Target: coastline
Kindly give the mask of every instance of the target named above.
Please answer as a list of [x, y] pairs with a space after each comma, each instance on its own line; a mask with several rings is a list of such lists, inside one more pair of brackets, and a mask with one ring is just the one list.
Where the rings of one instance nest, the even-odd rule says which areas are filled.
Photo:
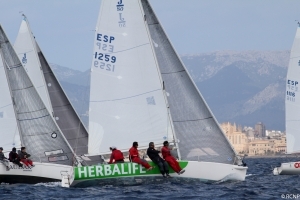
[[300, 156], [294, 155], [282, 154], [284, 155], [261, 155], [249, 156], [245, 156], [244, 159], [247, 158], [279, 158], [292, 157], [297, 158], [298, 156], [300, 161]]

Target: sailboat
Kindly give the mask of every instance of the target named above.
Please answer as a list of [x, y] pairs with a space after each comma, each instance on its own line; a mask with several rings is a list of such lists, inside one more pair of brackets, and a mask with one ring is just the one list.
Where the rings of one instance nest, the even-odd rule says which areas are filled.
[[[295, 37], [291, 51], [287, 75], [286, 80], [286, 87], [285, 110], [286, 131], [287, 141], [287, 154], [296, 154], [300, 152], [300, 144], [299, 146], [300, 138], [300, 133], [299, 135], [300, 125], [299, 121], [300, 117], [300, 100], [298, 95], [300, 95], [299, 91], [300, 82], [299, 77], [300, 71], [299, 66], [300, 68], [300, 22], [297, 28]], [[294, 162], [282, 163], [280, 167], [275, 167], [273, 171], [273, 175], [293, 175], [300, 174], [300, 161]]]
[[11, 122], [16, 119], [15, 123], [17, 126], [20, 140], [22, 145], [26, 147], [27, 151], [31, 154], [31, 159], [34, 161], [35, 167], [20, 167], [10, 162], [10, 170], [7, 171], [1, 162], [0, 167], [0, 182], [11, 183], [33, 183], [59, 181], [66, 175], [72, 174], [74, 162], [76, 164], [76, 158], [75, 154], [53, 118], [33, 84], [18, 57], [1, 26], [0, 27], [0, 53], [1, 57], [0, 72], [1, 76], [7, 81], [3, 86], [9, 88], [9, 95], [11, 98], [12, 106], [14, 113], [14, 117], [10, 117]]
[[[241, 158], [236, 153], [222, 131], [215, 118], [191, 78], [176, 52], [147, 0], [102, 0], [100, 11], [95, 32], [93, 58], [91, 70], [91, 80], [89, 118], [89, 154], [109, 156], [109, 147], [113, 145], [123, 152], [128, 152], [134, 140], [138, 142], [140, 151], [145, 151], [148, 147], [149, 142], [154, 142], [157, 147], [162, 146], [164, 140], [168, 140], [176, 149], [173, 153], [177, 157], [182, 168], [186, 170], [185, 174], [178, 175], [171, 170], [173, 179], [199, 180], [204, 181], [244, 180], [246, 175], [247, 167], [243, 166]], [[136, 163], [127, 162], [110, 165], [101, 163], [94, 165], [74, 168], [74, 176], [70, 178], [71, 186], [83, 186], [87, 185], [112, 182], [112, 184], [127, 183], [131, 181], [138, 183], [162, 178], [158, 168], [148, 171]]]
[[37, 91], [45, 104], [45, 105], [55, 120], [63, 134], [74, 151], [78, 155], [83, 155], [88, 153], [88, 133], [85, 127], [72, 105], [55, 75], [53, 72], [35, 38], [32, 33], [27, 17], [23, 13], [23, 19], [14, 46], [16, 52]]

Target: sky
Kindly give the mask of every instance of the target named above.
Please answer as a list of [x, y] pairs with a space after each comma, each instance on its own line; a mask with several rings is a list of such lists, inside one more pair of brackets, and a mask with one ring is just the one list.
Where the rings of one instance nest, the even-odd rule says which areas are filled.
[[[273, 51], [282, 50], [290, 50], [295, 35], [297, 24], [296, 20], [300, 20], [300, 0], [149, 0], [158, 18], [159, 19], [177, 52], [181, 55], [186, 54], [191, 54], [206, 53], [225, 50], [244, 51], [250, 50], [263, 51], [269, 50]], [[93, 53], [93, 44], [94, 32], [100, 7], [101, 0], [0, 0], [0, 22], [11, 42], [14, 43], [22, 20], [21, 11], [27, 16], [33, 33], [43, 52], [49, 62], [77, 70], [84, 71], [89, 69], [91, 65]]]

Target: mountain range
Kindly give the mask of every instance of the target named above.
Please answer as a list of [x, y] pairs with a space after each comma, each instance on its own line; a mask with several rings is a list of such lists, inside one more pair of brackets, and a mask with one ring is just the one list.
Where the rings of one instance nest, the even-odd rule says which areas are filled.
[[[258, 122], [263, 122], [268, 130], [276, 130], [285, 131], [285, 126], [284, 115], [285, 81], [290, 51], [246, 51], [242, 52], [230, 51], [219, 51], [209, 53], [181, 55], [182, 60], [207, 103], [219, 123], [226, 122], [235, 123], [242, 126], [249, 126], [253, 127]], [[83, 72], [60, 66], [52, 63], [51, 67], [78, 113], [82, 118], [86, 125], [88, 121], [88, 107], [89, 97], [90, 69]]]

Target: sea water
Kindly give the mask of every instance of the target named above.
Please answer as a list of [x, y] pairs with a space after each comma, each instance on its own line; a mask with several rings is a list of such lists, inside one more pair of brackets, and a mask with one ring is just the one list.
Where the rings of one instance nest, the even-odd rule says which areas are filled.
[[59, 182], [55, 183], [41, 183], [33, 185], [25, 184], [15, 184], [9, 185], [1, 183], [0, 188], [0, 199], [88, 199], [174, 199], [236, 199], [300, 199], [300, 177], [297, 175], [289, 175], [273, 176], [272, 171], [275, 166], [279, 166], [281, 162], [287, 162], [300, 160], [300, 158], [292, 157], [267, 157], [263, 158], [244, 158], [249, 168], [247, 172], [247, 176], [245, 181], [237, 181], [210, 183], [195, 182], [189, 183], [182, 183], [166, 181], [159, 183], [130, 186], [118, 186], [110, 185], [96, 186], [84, 188], [61, 188]]

